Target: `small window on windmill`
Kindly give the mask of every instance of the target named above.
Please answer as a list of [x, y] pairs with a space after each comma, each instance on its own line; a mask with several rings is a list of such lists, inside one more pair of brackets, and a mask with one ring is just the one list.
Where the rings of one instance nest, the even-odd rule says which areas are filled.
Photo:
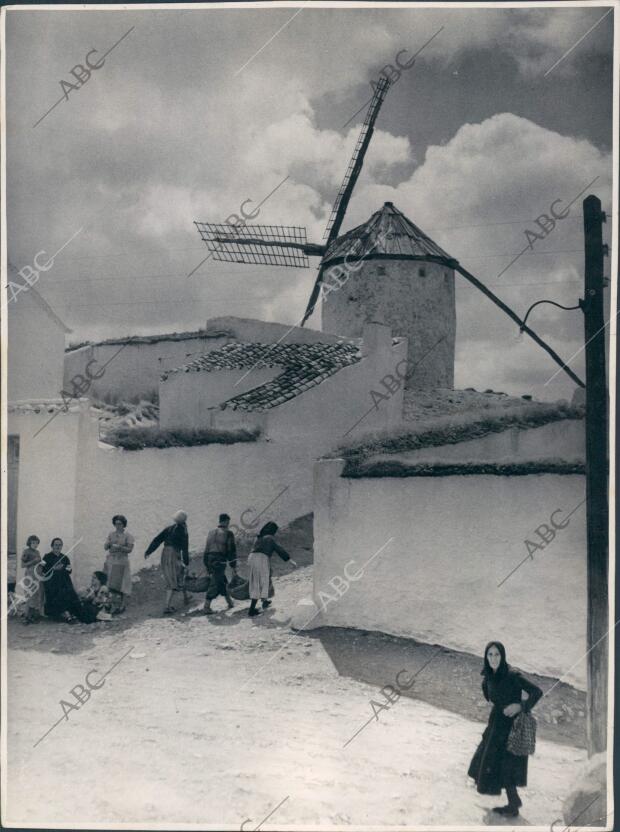
[[386, 275], [386, 267], [384, 266], [379, 266], [381, 265], [377, 266], [377, 275], [383, 276]]
[[426, 269], [424, 266], [420, 266], [418, 270], [418, 275], [421, 277], [425, 277], [426, 275]]

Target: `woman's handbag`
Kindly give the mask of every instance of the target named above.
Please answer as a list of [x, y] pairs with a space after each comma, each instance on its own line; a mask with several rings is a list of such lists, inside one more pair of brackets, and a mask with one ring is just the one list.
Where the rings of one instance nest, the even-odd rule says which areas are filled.
[[535, 750], [536, 740], [536, 731], [537, 723], [535, 718], [530, 713], [522, 712], [516, 716], [513, 720], [506, 747], [508, 752], [516, 756], [527, 756], [533, 754]]

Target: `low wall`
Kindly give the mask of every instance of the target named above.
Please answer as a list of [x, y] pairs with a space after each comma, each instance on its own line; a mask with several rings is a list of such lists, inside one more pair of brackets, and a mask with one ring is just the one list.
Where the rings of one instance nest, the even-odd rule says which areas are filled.
[[77, 374], [85, 375], [88, 362], [93, 359], [98, 363], [90, 365], [91, 374], [95, 374], [105, 365], [105, 371], [101, 378], [93, 380], [88, 392], [90, 397], [101, 399], [108, 394], [125, 401], [158, 392], [160, 375], [166, 370], [184, 365], [198, 356], [219, 348], [232, 340], [228, 335], [212, 333], [188, 338], [152, 340], [123, 345], [123, 341], [89, 345], [65, 353], [64, 370], [64, 389], [71, 392], [71, 378]]
[[[547, 545], [534, 532], [542, 524], [551, 525], [550, 515], [558, 508], [557, 524], [585, 498], [585, 478], [581, 475], [536, 474], [510, 477], [483, 475], [361, 479], [341, 478], [342, 460], [322, 460], [315, 465], [314, 509], [314, 600], [322, 609], [320, 624], [383, 631], [482, 655], [484, 645], [493, 638], [505, 642], [509, 661], [523, 669], [560, 678], [585, 689], [586, 667], [586, 543], [585, 504], [576, 510], [564, 528]], [[328, 581], [344, 574], [346, 563], [351, 576], [388, 542], [392, 541], [364, 568], [364, 572], [338, 600]], [[507, 575], [528, 555], [525, 539], [543, 545], [506, 580]], [[329, 592], [335, 599], [331, 601], [318, 592]]]
[[[228, 370], [181, 372], [172, 373], [164, 380], [159, 381], [159, 423], [162, 428], [170, 429], [175, 428], [198, 429], [214, 425], [221, 410], [218, 406], [221, 402], [273, 380], [283, 370], [278, 367], [258, 367], [250, 373], [243, 369]], [[247, 422], [252, 420], [246, 419], [242, 415], [241, 422]]]
[[[558, 457], [564, 459], [585, 459], [585, 419], [563, 419], [540, 427], [512, 428], [478, 438], [451, 444], [427, 447], [399, 453], [398, 460], [410, 463], [426, 461], [497, 461], [505, 459], [515, 462]], [[379, 454], [370, 456], [368, 461], [393, 459], [394, 455]]]
[[328, 333], [306, 327], [295, 326], [274, 322], [230, 316], [221, 316], [207, 320], [206, 333], [224, 330], [231, 333], [232, 337], [239, 342], [250, 343], [336, 343], [343, 340], [341, 336]]
[[[312, 510], [312, 469], [320, 448], [292, 442], [259, 442], [252, 443], [129, 451], [93, 444], [83, 447], [80, 465], [81, 478], [76, 524], [84, 538], [86, 550], [82, 560], [83, 572], [101, 568], [105, 555], [103, 547], [114, 514], [121, 513], [128, 517], [128, 529], [137, 540], [131, 559], [132, 570], [137, 571], [145, 565], [143, 554], [152, 537], [172, 521], [172, 514], [179, 509], [187, 511], [191, 550], [203, 551], [208, 530], [216, 526], [219, 513], [228, 512], [234, 524], [242, 528], [241, 515], [247, 526], [261, 513], [259, 525], [272, 519], [282, 525]], [[160, 550], [149, 561], [159, 562]]]
[[[112, 395], [121, 399], [133, 399], [140, 396], [146, 396], [158, 390], [160, 376], [165, 371], [183, 366], [200, 355], [213, 351], [233, 341], [252, 343], [276, 343], [283, 339], [287, 343], [314, 343], [318, 342], [335, 343], [341, 339], [336, 336], [309, 329], [256, 320], [224, 316], [207, 321], [206, 330], [198, 333], [145, 336], [144, 340], [128, 343], [123, 347], [124, 339], [103, 343], [88, 345], [64, 353], [64, 389], [70, 390], [70, 379], [77, 374], [85, 374], [86, 365], [92, 358], [98, 362], [90, 367], [93, 374], [109, 361], [103, 376], [93, 381], [87, 394], [93, 398], [102, 398], [106, 395]], [[56, 386], [50, 395], [59, 396], [60, 386]]]
[[[262, 412], [237, 410], [233, 413], [216, 407], [218, 403], [266, 383], [283, 372], [282, 368], [257, 368], [250, 372], [221, 370], [209, 372], [173, 373], [160, 382], [160, 422], [163, 427], [201, 428], [211, 426], [225, 427], [233, 425], [250, 428], [262, 424], [265, 438], [272, 440], [309, 442], [326, 453], [339, 441], [353, 438], [367, 431], [385, 429], [398, 423], [402, 413], [403, 387], [389, 393], [380, 383], [386, 375], [395, 373], [395, 367], [406, 357], [407, 343], [404, 339], [394, 344], [388, 334], [389, 342], [366, 354], [358, 362], [342, 368], [336, 373], [286, 402]], [[373, 400], [373, 391], [380, 397]]]

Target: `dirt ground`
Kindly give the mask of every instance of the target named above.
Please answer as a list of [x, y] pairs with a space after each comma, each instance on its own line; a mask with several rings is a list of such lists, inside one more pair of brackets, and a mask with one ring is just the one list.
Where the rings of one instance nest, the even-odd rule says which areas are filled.
[[[297, 601], [311, 594], [311, 550], [306, 529], [298, 525], [281, 538], [301, 568], [277, 563], [275, 608], [253, 620], [247, 617], [247, 601], [226, 612], [222, 598], [215, 601], [216, 616], [199, 615], [203, 597], [195, 596], [190, 608], [164, 619], [162, 579], [158, 567], [140, 571], [128, 612], [121, 619], [89, 625], [65, 625], [47, 622], [27, 627], [13, 619], [9, 628], [8, 703], [9, 776], [5, 825], [85, 826], [110, 823], [199, 824], [201, 828], [254, 828], [273, 812], [260, 828], [287, 829], [293, 824], [363, 827], [382, 825], [445, 824], [464, 826], [498, 821], [488, 812], [500, 799], [478, 795], [465, 773], [490, 709], [480, 694], [480, 658], [383, 634], [328, 628], [295, 633], [288, 625]], [[561, 803], [586, 756], [583, 750], [585, 695], [553, 680], [531, 676], [548, 693], [537, 706], [540, 739], [530, 767], [520, 824], [547, 825], [561, 816]], [[419, 674], [412, 689], [387, 708], [379, 690], [402, 670]], [[70, 689], [87, 684], [86, 675], [93, 684], [89, 700], [71, 711], [60, 702], [75, 703]]]

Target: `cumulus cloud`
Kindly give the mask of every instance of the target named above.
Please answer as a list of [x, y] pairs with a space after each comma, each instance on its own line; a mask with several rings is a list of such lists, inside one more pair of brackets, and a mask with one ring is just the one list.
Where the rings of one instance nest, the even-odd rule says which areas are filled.
[[[208, 261], [189, 281], [187, 275], [206, 254], [192, 220], [221, 221], [264, 200], [255, 223], [304, 225], [311, 241], [319, 242], [356, 139], [363, 112], [343, 131], [340, 127], [363, 86], [404, 47], [410, 56], [443, 25], [443, 31], [423, 50], [415, 67], [438, 68], [433, 93], [441, 109], [442, 69], [467, 53], [492, 68], [497, 55], [508, 55], [516, 76], [538, 76], [574, 44], [603, 13], [600, 9], [380, 9], [304, 9], [279, 36], [242, 68], [292, 14], [291, 10], [156, 11], [148, 13], [10, 12], [8, 27], [8, 155], [9, 243], [11, 258], [21, 266], [43, 247], [54, 251], [81, 225], [85, 231], [65, 250], [39, 290], [82, 337], [194, 328], [214, 315], [235, 314], [296, 322], [303, 312], [317, 270], [258, 268]], [[542, 295], [569, 304], [580, 291], [582, 247], [578, 203], [552, 233], [499, 278], [498, 273], [525, 244], [524, 230], [558, 198], [567, 203], [597, 175], [596, 192], [609, 205], [611, 158], [587, 140], [555, 131], [508, 111], [468, 122], [427, 145], [416, 142], [417, 100], [411, 98], [408, 120], [387, 108], [375, 132], [343, 229], [364, 221], [389, 199], [520, 312]], [[500, 344], [496, 356], [503, 385], [520, 387], [523, 355], [535, 379], [551, 365], [542, 353], [512, 346], [512, 324], [459, 278], [459, 384], [488, 387], [487, 343], [481, 340], [481, 315], [488, 344]], [[33, 131], [32, 124], [59, 96], [58, 82], [91, 46], [105, 49], [133, 24], [136, 28], [90, 81], [59, 106]], [[533, 322], [544, 336], [570, 353], [580, 336], [578, 315], [541, 307]], [[609, 51], [611, 14], [554, 71], [560, 77], [574, 72], [579, 61]]]
[[[583, 251], [582, 198], [594, 191], [606, 207], [611, 204], [611, 158], [587, 141], [561, 135], [510, 113], [501, 113], [479, 124], [464, 124], [445, 146], [428, 147], [425, 160], [407, 181], [389, 189], [373, 182], [361, 187], [352, 202], [348, 218], [350, 226], [363, 222], [385, 201], [391, 201], [520, 315], [537, 299], [549, 298], [571, 307], [581, 295]], [[523, 384], [523, 361], [539, 394], [549, 398], [569, 395], [573, 383], [562, 373], [547, 390], [542, 383], [557, 367], [539, 347], [530, 347], [527, 336], [519, 340], [517, 327], [463, 278], [457, 275], [458, 354], [457, 383], [461, 386], [487, 386], [492, 375], [516, 393]], [[568, 358], [578, 349], [583, 340], [581, 313], [563, 312], [552, 306], [539, 307], [529, 324]], [[569, 213], [564, 219], [554, 220], [551, 213], [564, 214], [572, 201]], [[579, 356], [573, 369], [582, 373], [583, 355]], [[527, 248], [521, 257], [505, 272], [514, 256]], [[490, 335], [496, 340], [497, 350], [488, 349]], [[550, 218], [541, 220], [543, 228], [534, 221], [545, 213]], [[527, 237], [526, 229], [544, 239]]]

